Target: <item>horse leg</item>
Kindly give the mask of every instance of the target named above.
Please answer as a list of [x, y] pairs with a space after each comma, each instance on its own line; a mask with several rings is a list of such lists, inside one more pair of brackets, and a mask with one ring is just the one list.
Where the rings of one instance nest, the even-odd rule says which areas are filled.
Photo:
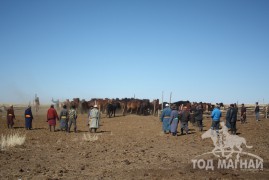
[[125, 113], [125, 108], [123, 106], [122, 110], [122, 114], [124, 117]]
[[109, 114], [109, 118], [111, 118], [111, 110], [109, 110], [108, 113]]

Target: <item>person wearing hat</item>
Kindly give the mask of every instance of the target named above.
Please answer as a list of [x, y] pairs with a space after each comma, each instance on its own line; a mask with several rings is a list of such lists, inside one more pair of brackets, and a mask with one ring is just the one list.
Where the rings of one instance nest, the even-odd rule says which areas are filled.
[[93, 108], [89, 111], [88, 118], [89, 131], [92, 132], [93, 130], [95, 134], [98, 128], [99, 128], [100, 114], [98, 108], [99, 107], [95, 104]]
[[9, 105], [11, 106], [7, 109], [7, 124], [8, 128], [13, 128], [14, 123], [14, 119], [16, 119], [15, 116], [14, 112], [13, 105]]
[[164, 133], [169, 133], [170, 131], [170, 116], [172, 111], [170, 107], [169, 108], [169, 104], [167, 104], [165, 105], [165, 109], [163, 109], [163, 111], [161, 115], [162, 128]]
[[64, 103], [63, 108], [60, 113], [60, 130], [63, 130], [68, 131], [68, 112], [66, 104], [65, 105]]
[[32, 128], [32, 123], [33, 117], [31, 109], [31, 108], [30, 104], [25, 111], [25, 126], [26, 130], [31, 130]]
[[245, 108], [244, 104], [242, 104], [241, 111], [241, 119], [240, 117], [241, 121], [242, 125], [244, 123], [246, 123], [246, 106]]
[[170, 118], [171, 132], [173, 136], [176, 136], [177, 134], [178, 122], [179, 122], [178, 118], [179, 114], [178, 113], [177, 107], [174, 103], [172, 106], [171, 116], [170, 114], [171, 117]]
[[51, 127], [52, 125], [53, 129], [55, 133], [56, 120], [60, 120], [59, 119], [57, 112], [54, 108], [54, 105], [51, 105], [47, 112], [47, 121], [49, 125], [49, 129], [51, 132]]

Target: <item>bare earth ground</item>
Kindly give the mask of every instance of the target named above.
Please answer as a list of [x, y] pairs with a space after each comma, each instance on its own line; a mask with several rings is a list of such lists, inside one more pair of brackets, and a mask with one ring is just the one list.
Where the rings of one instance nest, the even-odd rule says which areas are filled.
[[[101, 126], [97, 134], [99, 140], [93, 141], [84, 141], [84, 134], [89, 134], [86, 124], [87, 115], [79, 115], [78, 122], [78, 133], [50, 132], [48, 130], [45, 113], [48, 108], [43, 108], [35, 118], [33, 122], [34, 130], [26, 131], [24, 127], [23, 111], [14, 111], [18, 118], [15, 122], [15, 129], [9, 131], [6, 126], [6, 121], [1, 114], [0, 129], [0, 134], [9, 134], [12, 132], [20, 132], [26, 135], [26, 141], [24, 145], [11, 148], [4, 151], [0, 151], [0, 179], [91, 179], [269, 179], [269, 171], [268, 167], [269, 157], [268, 153], [269, 145], [268, 131], [269, 119], [263, 119], [257, 123], [252, 116], [248, 118], [248, 123], [243, 125], [238, 122], [237, 124], [239, 136], [244, 137], [249, 145], [254, 147], [246, 150], [249, 152], [258, 155], [264, 160], [264, 171], [225, 170], [220, 170], [210, 171], [193, 169], [191, 159], [198, 155], [211, 151], [214, 147], [211, 139], [201, 140], [201, 132], [196, 131], [196, 127], [190, 125], [192, 134], [174, 137], [162, 133], [161, 128], [161, 123], [158, 117], [130, 115], [124, 116], [118, 115], [114, 118], [102, 118], [101, 122]], [[211, 122], [210, 118], [204, 118], [205, 130], [209, 129]]]

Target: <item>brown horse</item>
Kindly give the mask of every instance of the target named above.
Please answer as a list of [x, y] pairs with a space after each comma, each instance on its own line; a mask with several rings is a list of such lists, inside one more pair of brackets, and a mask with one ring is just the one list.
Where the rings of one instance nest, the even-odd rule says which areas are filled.
[[154, 117], [157, 113], [158, 115], [159, 105], [159, 99], [155, 99], [157, 100], [153, 100], [151, 104], [152, 104], [153, 108], [153, 110], [152, 114]]
[[125, 116], [126, 115], [127, 107], [127, 101], [125, 100], [121, 100], [117, 102], [121, 103], [120, 104], [120, 107], [122, 111], [122, 115]]
[[127, 112], [130, 112], [130, 114], [134, 112], [132, 111], [137, 111], [134, 113], [138, 114], [138, 111], [141, 105], [141, 101], [136, 99], [132, 100], [131, 99], [128, 103], [127, 101]]

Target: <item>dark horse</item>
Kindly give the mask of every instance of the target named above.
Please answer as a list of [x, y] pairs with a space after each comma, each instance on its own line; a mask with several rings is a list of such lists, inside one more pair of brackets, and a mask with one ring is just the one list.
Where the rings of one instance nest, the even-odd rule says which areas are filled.
[[114, 114], [114, 118], [115, 117], [115, 113], [118, 106], [118, 104], [116, 103], [108, 103], [106, 108], [107, 112], [106, 117], [109, 116], [110, 119]]
[[140, 107], [140, 115], [149, 115], [150, 105], [150, 101], [146, 99], [142, 100]]

